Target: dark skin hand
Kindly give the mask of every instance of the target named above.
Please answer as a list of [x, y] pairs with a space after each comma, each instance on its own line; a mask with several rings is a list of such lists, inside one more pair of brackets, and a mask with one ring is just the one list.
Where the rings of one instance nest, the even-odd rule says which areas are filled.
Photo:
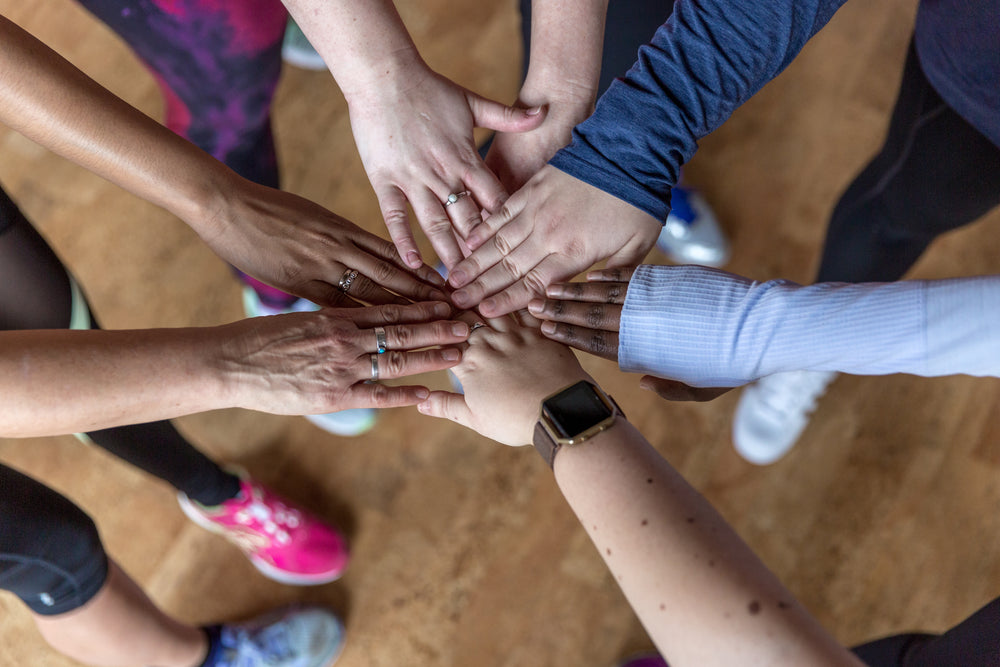
[[[619, 334], [622, 309], [634, 267], [590, 271], [587, 275], [587, 283], [558, 283], [547, 286], [545, 299], [537, 298], [529, 302], [528, 309], [531, 314], [542, 321], [541, 330], [546, 337], [588, 353], [618, 362]], [[640, 387], [653, 392], [666, 400], [675, 401], [710, 401], [727, 392], [733, 388], [696, 388], [678, 381], [645, 375], [640, 379]]]

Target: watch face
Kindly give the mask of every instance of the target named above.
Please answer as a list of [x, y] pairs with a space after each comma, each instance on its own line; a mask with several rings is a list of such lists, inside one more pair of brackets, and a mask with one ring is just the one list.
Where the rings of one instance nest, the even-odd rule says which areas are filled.
[[543, 408], [561, 438], [573, 438], [610, 417], [614, 413], [604, 402], [591, 385], [585, 381], [581, 381], [545, 401]]

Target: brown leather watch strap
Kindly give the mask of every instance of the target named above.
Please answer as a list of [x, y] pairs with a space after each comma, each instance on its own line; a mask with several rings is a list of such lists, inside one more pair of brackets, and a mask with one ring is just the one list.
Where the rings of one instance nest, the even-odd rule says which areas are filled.
[[533, 445], [550, 468], [554, 468], [554, 459], [557, 452], [562, 445], [554, 440], [539, 420], [535, 425], [533, 436]]

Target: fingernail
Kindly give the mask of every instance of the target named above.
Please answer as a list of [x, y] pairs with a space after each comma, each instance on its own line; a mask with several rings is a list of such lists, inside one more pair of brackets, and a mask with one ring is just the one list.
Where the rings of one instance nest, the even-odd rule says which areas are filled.
[[538, 313], [542, 311], [544, 306], [544, 300], [536, 298], [531, 300], [528, 305], [528, 310], [533, 313]]
[[467, 292], [460, 290], [453, 293], [451, 298], [453, 303], [458, 306], [464, 308], [471, 304], [471, 299]]
[[460, 354], [459, 350], [452, 348], [442, 350], [442, 354], [443, 358], [447, 361], [456, 361], [460, 358]]
[[441, 302], [434, 305], [433, 310], [433, 314], [436, 316], [445, 317], [451, 314], [451, 306], [445, 302]]
[[556, 298], [563, 296], [561, 286], [557, 285], [548, 285], [546, 288], [546, 296]]
[[451, 328], [452, 334], [456, 336], [463, 337], [467, 336], [469, 332], [469, 327], [466, 323], [462, 322], [454, 322]]
[[406, 258], [407, 265], [415, 269], [419, 268], [424, 264], [418, 252], [412, 250], [407, 253]]
[[429, 410], [429, 405], [426, 403], [421, 403], [417, 405], [417, 407], [418, 411], [422, 413], [427, 413]]
[[458, 287], [465, 285], [467, 281], [467, 277], [464, 271], [458, 270], [449, 274], [449, 281], [453, 286]]
[[537, 106], [525, 110], [525, 114], [529, 116], [533, 116], [538, 114], [542, 111], [542, 106]]
[[436, 300], [447, 301], [447, 295], [443, 292], [439, 290], [432, 290], [429, 295], [431, 299]]
[[554, 334], [556, 330], [556, 323], [549, 321], [544, 321], [541, 325], [541, 331], [546, 334]]
[[416, 395], [421, 400], [428, 398], [429, 394], [429, 390], [425, 388], [421, 388], [417, 390]]
[[489, 316], [486, 311], [496, 311], [497, 305], [494, 299], [490, 298], [485, 300], [481, 302], [480, 307], [480, 312], [485, 316]]
[[431, 283], [438, 286], [444, 286], [446, 281], [444, 277], [436, 271], [432, 270], [427, 272], [427, 280]]

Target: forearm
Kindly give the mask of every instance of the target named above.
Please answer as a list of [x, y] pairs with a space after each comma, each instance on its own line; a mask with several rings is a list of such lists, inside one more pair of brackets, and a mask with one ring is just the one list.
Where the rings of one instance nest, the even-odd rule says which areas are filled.
[[350, 105], [363, 104], [369, 93], [385, 86], [406, 88], [417, 83], [413, 78], [428, 70], [420, 57], [408, 32], [391, 0], [369, 0], [362, 2], [347, 0], [283, 0], [286, 7], [323, 58]]
[[773, 373], [794, 370], [836, 371], [862, 375], [877, 375], [901, 372], [929, 376], [961, 373], [979, 376], [1000, 376], [1000, 276], [980, 277], [936, 281], [906, 281], [888, 284], [856, 284], [830, 283], [802, 286], [784, 281], [755, 282], [720, 271], [695, 267], [641, 266], [630, 281], [620, 326], [619, 363], [623, 370], [645, 372], [699, 386], [737, 386]]
[[519, 101], [526, 106], [549, 105], [548, 121], [566, 125], [566, 142], [572, 126], [584, 120], [593, 110], [601, 68], [605, 21], [609, 0], [534, 0], [531, 4], [531, 29], [530, 50], [527, 74], [519, 95]]
[[558, 484], [659, 650], [674, 665], [860, 665], [812, 618], [702, 496], [686, 482], [627, 421], [620, 420], [612, 428], [579, 445], [563, 447], [556, 456], [554, 471]]
[[678, 0], [670, 19], [656, 33], [651, 43], [641, 48], [638, 61], [622, 81], [616, 81], [600, 99], [594, 114], [574, 130], [572, 144], [557, 154], [550, 163], [567, 173], [630, 203], [663, 221], [667, 215], [670, 188], [677, 182], [679, 167], [694, 154], [697, 140], [716, 129], [738, 107], [786, 67], [813, 34], [822, 27], [845, 0], [781, 0], [777, 2], [751, 2], [744, 0]]
[[132, 423], [141, 423], [237, 405], [218, 361], [221, 347], [214, 329], [160, 329], [129, 331], [66, 331], [60, 330], [0, 332], [0, 395], [4, 395], [5, 407], [0, 418], [0, 435], [7, 437], [26, 437], [87, 431]]
[[0, 121], [45, 147], [113, 182], [140, 197], [169, 210], [191, 224], [202, 235], [211, 234], [209, 212], [219, 205], [214, 198], [236, 178], [230, 170], [190, 143], [151, 119], [102, 87], [52, 50], [5, 18], [0, 19]]

